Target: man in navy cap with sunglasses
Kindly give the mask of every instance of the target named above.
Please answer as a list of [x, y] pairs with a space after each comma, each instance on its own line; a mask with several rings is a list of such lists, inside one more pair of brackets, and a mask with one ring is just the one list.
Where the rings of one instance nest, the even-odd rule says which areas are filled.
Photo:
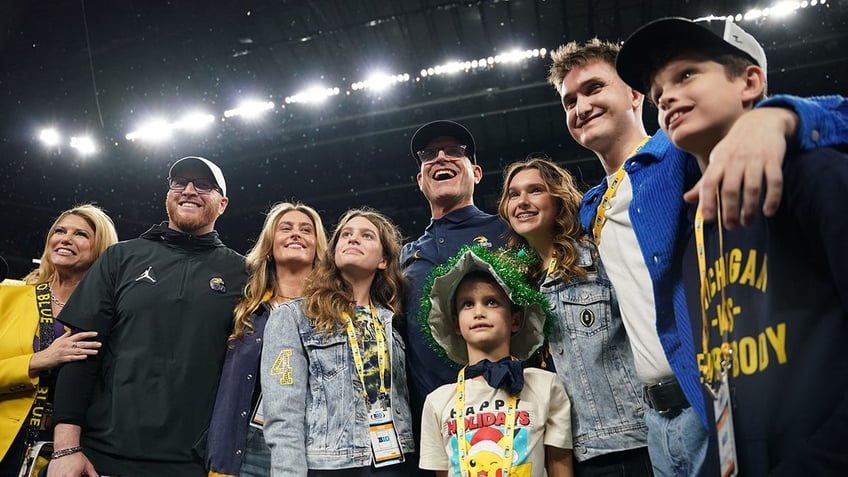
[[407, 325], [405, 334], [409, 372], [410, 393], [416, 440], [419, 436], [421, 411], [427, 394], [444, 384], [455, 381], [458, 369], [438, 357], [428, 345], [418, 322], [421, 293], [430, 271], [457, 253], [462, 245], [476, 243], [489, 247], [498, 247], [503, 243], [508, 227], [498, 216], [485, 213], [475, 206], [473, 196], [475, 186], [482, 179], [483, 171], [477, 162], [475, 140], [467, 128], [453, 121], [439, 120], [424, 125], [415, 132], [411, 141], [411, 152], [418, 165], [417, 184], [430, 205], [431, 220], [421, 237], [404, 245], [401, 255], [401, 264], [410, 283], [405, 312]]

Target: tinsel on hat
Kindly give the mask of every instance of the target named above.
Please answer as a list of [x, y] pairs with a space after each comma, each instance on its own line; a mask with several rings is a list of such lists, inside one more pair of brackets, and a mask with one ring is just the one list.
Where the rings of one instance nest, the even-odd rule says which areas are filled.
[[[431, 293], [436, 279], [445, 275], [452, 270], [467, 252], [471, 252], [478, 258], [490, 265], [497, 275], [496, 279], [503, 283], [512, 302], [523, 309], [537, 305], [544, 311], [543, 335], [548, 336], [554, 320], [549, 302], [540, 291], [528, 283], [528, 278], [538, 266], [540, 259], [532, 249], [503, 247], [493, 250], [478, 244], [464, 246], [444, 264], [433, 268], [427, 278], [421, 297], [418, 322], [431, 349], [448, 362], [454, 362], [448, 355], [447, 351], [434, 339], [430, 324], [430, 316], [432, 308]], [[456, 314], [453, 305], [454, 296], [446, 297], [450, 302], [451, 315]]]

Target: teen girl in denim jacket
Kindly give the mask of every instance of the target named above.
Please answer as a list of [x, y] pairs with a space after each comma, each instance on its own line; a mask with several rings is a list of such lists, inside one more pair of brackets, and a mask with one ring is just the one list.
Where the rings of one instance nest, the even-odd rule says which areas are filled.
[[620, 315], [616, 297], [592, 242], [587, 240], [578, 219], [581, 196], [568, 172], [545, 158], [532, 158], [512, 164], [504, 171], [504, 186], [499, 206], [499, 214], [510, 223], [513, 233], [508, 245], [515, 246], [529, 245], [541, 258], [539, 277], [540, 289], [552, 304], [556, 320], [550, 333], [547, 362], [553, 364], [572, 402], [572, 424], [576, 475], [651, 475], [651, 465], [647, 450], [647, 431], [644, 422], [644, 406], [640, 392], [641, 385], [635, 373], [633, 355]]
[[414, 450], [406, 381], [404, 347], [392, 319], [401, 309], [403, 280], [399, 264], [400, 234], [387, 217], [368, 209], [353, 209], [343, 216], [331, 238], [326, 258], [313, 271], [304, 288], [304, 297], [284, 304], [272, 314], [266, 327], [260, 370], [264, 397], [265, 439], [271, 451], [273, 476], [371, 475], [377, 470], [381, 476], [407, 476], [410, 470], [404, 456]]
[[210, 477], [266, 477], [270, 471], [270, 453], [264, 439], [261, 422], [256, 421], [256, 413], [260, 411], [262, 396], [258, 372], [265, 326], [272, 310], [292, 298], [301, 296], [304, 280], [311, 271], [319, 258], [324, 256], [327, 246], [326, 232], [319, 214], [312, 208], [303, 204], [282, 202], [275, 205], [268, 212], [256, 244], [247, 255], [246, 261], [249, 277], [242, 300], [235, 308], [234, 331], [228, 340], [228, 347], [207, 439], [207, 464]]

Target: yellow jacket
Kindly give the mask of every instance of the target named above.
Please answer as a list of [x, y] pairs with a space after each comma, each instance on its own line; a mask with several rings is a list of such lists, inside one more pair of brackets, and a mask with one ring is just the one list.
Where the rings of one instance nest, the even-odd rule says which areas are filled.
[[35, 287], [30, 285], [19, 286], [2, 284], [0, 288], [0, 455], [5, 455], [24, 423], [35, 399], [39, 378], [29, 378], [29, 363], [34, 353], [33, 344], [37, 332], [38, 316], [35, 299]]

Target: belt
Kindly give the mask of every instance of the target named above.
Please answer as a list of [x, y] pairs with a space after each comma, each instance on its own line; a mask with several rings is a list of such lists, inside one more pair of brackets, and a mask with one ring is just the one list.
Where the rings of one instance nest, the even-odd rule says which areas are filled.
[[681, 388], [676, 378], [673, 377], [654, 384], [645, 386], [643, 396], [646, 404], [660, 415], [665, 417], [672, 418], [679, 414], [681, 411], [691, 406]]

